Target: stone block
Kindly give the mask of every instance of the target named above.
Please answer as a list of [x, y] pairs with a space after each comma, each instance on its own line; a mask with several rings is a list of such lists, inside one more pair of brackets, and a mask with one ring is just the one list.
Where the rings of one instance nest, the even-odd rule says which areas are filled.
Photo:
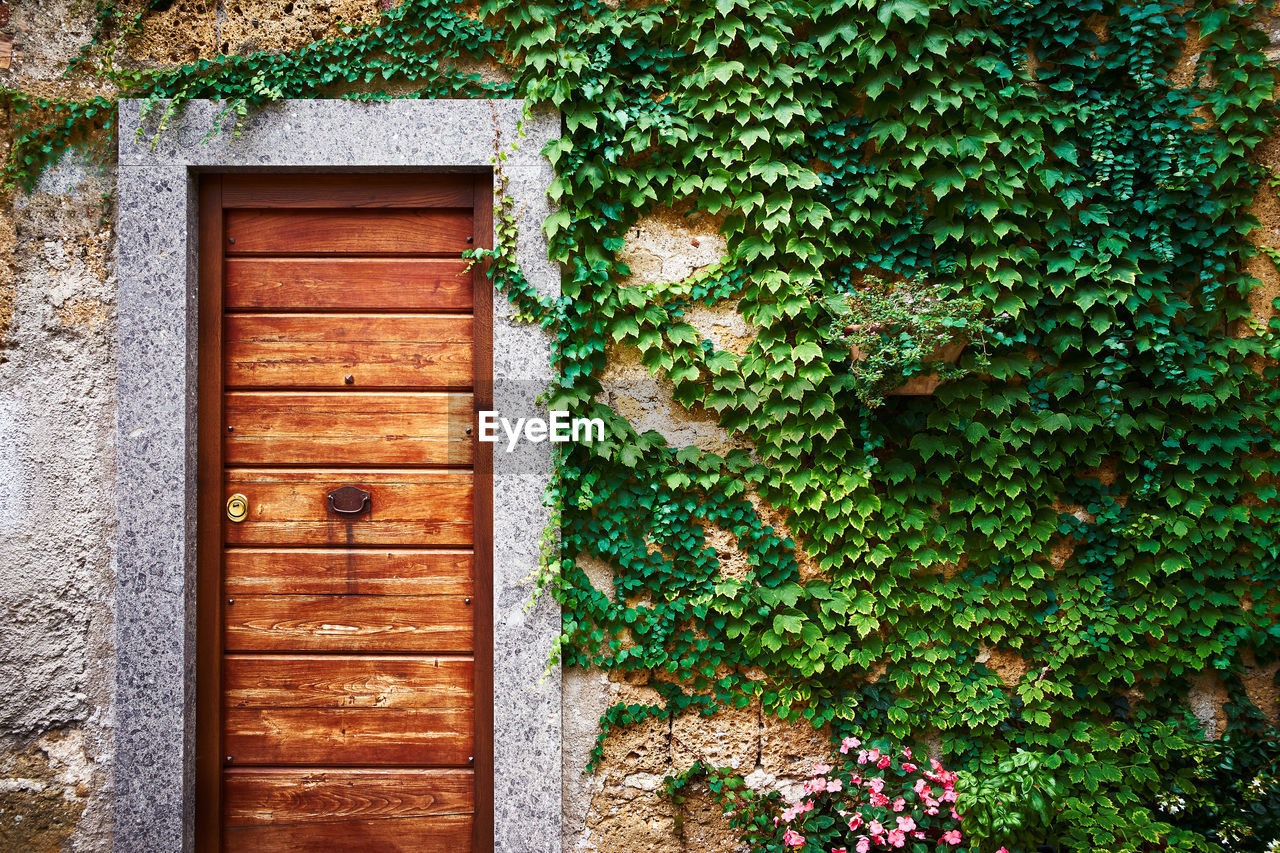
[[729, 767], [740, 772], [747, 772], [755, 768], [760, 748], [761, 730], [759, 702], [753, 702], [744, 708], [722, 708], [709, 718], [696, 711], [687, 711], [672, 719], [671, 736], [671, 756], [673, 768], [676, 772], [682, 772], [698, 761], [717, 767]]

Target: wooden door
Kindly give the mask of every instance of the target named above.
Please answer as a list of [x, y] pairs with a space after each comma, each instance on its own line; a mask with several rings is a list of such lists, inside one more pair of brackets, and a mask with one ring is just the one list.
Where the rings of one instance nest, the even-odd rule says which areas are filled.
[[[491, 241], [491, 178], [487, 175], [211, 175], [202, 180], [200, 204], [199, 525], [196, 842], [201, 851], [483, 851], [492, 849], [491, 463], [473, 434], [476, 410], [491, 407], [491, 291], [481, 270], [467, 270], [462, 251]], [[243, 496], [245, 518], [234, 521], [231, 501]]]

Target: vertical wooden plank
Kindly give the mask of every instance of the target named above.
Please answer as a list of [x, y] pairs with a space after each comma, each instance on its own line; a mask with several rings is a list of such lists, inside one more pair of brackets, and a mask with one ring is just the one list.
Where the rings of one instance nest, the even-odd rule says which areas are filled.
[[200, 182], [198, 224], [198, 352], [197, 429], [198, 435], [197, 496], [198, 549], [197, 554], [197, 633], [195, 846], [197, 853], [211, 853], [220, 849], [222, 764], [221, 734], [222, 600], [222, 362], [223, 232], [222, 187], [220, 176], [204, 176]]
[[[474, 538], [476, 605], [474, 654], [475, 670], [475, 818], [473, 826], [473, 849], [479, 853], [490, 853], [493, 849], [493, 585], [493, 478], [492, 443], [480, 443], [473, 420], [474, 498], [473, 523]], [[473, 378], [474, 399], [477, 412], [493, 409], [493, 292], [486, 265], [473, 266], [474, 321]], [[493, 172], [486, 170], [475, 175], [473, 224], [476, 248], [493, 248]]]

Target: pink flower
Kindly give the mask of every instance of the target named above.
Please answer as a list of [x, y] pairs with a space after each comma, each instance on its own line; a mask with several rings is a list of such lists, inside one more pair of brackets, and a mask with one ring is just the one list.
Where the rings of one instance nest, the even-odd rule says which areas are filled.
[[902, 767], [903, 771], [907, 773], [913, 773], [919, 768], [915, 764], [908, 762], [903, 762]]
[[839, 778], [835, 778], [828, 781], [826, 786], [826, 790], [833, 793], [840, 792], [843, 788], [843, 783]]
[[906, 802], [904, 798], [900, 797], [893, 800], [892, 807], [893, 811], [898, 812], [902, 812], [905, 808]]
[[888, 841], [893, 847], [900, 848], [905, 845], [905, 834], [899, 830], [893, 830], [888, 833]]
[[891, 764], [891, 759], [889, 755], [883, 755], [879, 760], [876, 765], [881, 768], [888, 768]]
[[958, 796], [954, 790], [946, 790], [941, 797], [941, 801], [956, 803]]
[[[946, 844], [958, 845], [961, 840], [961, 832], [958, 830], [951, 830], [943, 834], [942, 839]], [[1006, 849], [1004, 853], [1009, 853]]]
[[878, 748], [873, 748], [867, 752], [867, 760], [872, 763], [877, 762], [880, 758], [881, 754]]
[[877, 820], [872, 820], [868, 825], [868, 831], [874, 836], [882, 835], [884, 831], [884, 826]]
[[784, 835], [783, 841], [785, 845], [795, 847], [802, 847], [805, 842], [805, 837], [789, 828]]
[[861, 741], [855, 737], [847, 737], [842, 740], [839, 750], [842, 754], [847, 754], [850, 749], [858, 749], [861, 745]]
[[912, 757], [912, 752], [910, 747], [904, 747], [902, 751], [902, 755], [908, 759]]
[[865, 836], [861, 836], [858, 841], [855, 849], [856, 853], [868, 853], [870, 846], [870, 840]]
[[1009, 853], [1009, 852], [1006, 847], [1001, 847], [1000, 849], [995, 852], [997, 853]]
[[824, 776], [832, 769], [829, 765], [819, 762], [814, 767], [811, 776]]
[[868, 750], [859, 750], [857, 761], [859, 764], [863, 764], [867, 763], [869, 756]]
[[909, 816], [901, 816], [896, 819], [898, 829], [904, 832], [910, 832], [916, 828], [916, 824], [913, 818]]
[[882, 791], [885, 783], [882, 777], [877, 777], [870, 779], [867, 783], [867, 787], [872, 791], [878, 793]]
[[856, 831], [863, 825], [864, 821], [860, 812], [855, 814], [851, 819], [850, 817], [848, 824], [850, 831]]
[[919, 795], [924, 796], [931, 792], [931, 788], [924, 779], [917, 779], [913, 788], [916, 794]]
[[817, 777], [805, 781], [803, 788], [806, 793], [815, 793], [827, 790], [828, 783], [825, 777]]
[[847, 853], [847, 848], [843, 847], [838, 848], [832, 848], [830, 853]]
[[875, 807], [883, 807], [889, 804], [889, 798], [883, 794], [876, 792], [872, 792], [869, 797], [870, 804]]

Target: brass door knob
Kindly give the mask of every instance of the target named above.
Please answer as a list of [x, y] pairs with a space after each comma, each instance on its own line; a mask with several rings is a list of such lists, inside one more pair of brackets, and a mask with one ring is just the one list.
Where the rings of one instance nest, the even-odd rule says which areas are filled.
[[248, 502], [246, 497], [242, 494], [236, 494], [232, 495], [227, 501], [226, 506], [226, 514], [228, 519], [233, 522], [242, 522], [247, 518], [248, 510]]

